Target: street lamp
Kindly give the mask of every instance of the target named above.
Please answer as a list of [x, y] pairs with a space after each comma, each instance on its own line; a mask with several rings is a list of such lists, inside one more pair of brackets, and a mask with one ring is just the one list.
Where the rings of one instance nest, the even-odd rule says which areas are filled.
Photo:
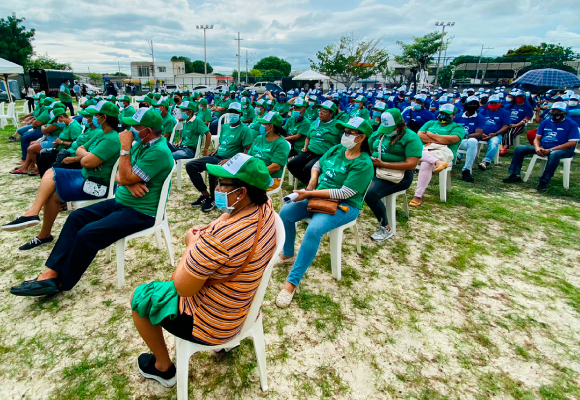
[[207, 80], [207, 67], [206, 46], [206, 30], [209, 29], [213, 29], [213, 25], [196, 25], [197, 30], [198, 29], [203, 29], [204, 33], [204, 79], [206, 87], [208, 85]]
[[455, 25], [455, 22], [437, 22], [436, 21], [435, 26], [440, 26], [442, 29], [441, 45], [440, 46], [438, 56], [437, 70], [434, 85], [436, 86], [438, 83], [438, 78], [440, 61], [441, 53], [443, 45], [443, 40], [445, 33], [445, 27], [451, 27]]

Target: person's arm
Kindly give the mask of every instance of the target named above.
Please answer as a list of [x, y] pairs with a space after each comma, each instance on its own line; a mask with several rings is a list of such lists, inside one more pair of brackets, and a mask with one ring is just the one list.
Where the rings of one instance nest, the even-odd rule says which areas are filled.
[[189, 229], [185, 237], [187, 247], [173, 275], [174, 285], [179, 296], [182, 297], [191, 297], [198, 293], [203, 287], [207, 279], [200, 279], [193, 276], [186, 271], [186, 264], [195, 245], [201, 233], [200, 231], [195, 232]]
[[407, 157], [404, 162], [396, 163], [391, 163], [382, 161], [372, 157], [373, 165], [376, 167], [380, 167], [393, 169], [400, 170], [412, 170], [416, 169], [420, 159], [420, 157]]
[[550, 149], [548, 149], [548, 151], [565, 150], [563, 149], [573, 148], [577, 145], [578, 141], [579, 140], [571, 140], [563, 144], [553, 147]]
[[[131, 163], [131, 158], [129, 154], [125, 156], [120, 156], [119, 167], [118, 171], [116, 175], [115, 179], [118, 185], [124, 186], [128, 186], [133, 184], [142, 182], [143, 180], [140, 176], [134, 173]], [[121, 150], [127, 151], [131, 151], [131, 146], [133, 139], [133, 135], [131, 131], [126, 130], [119, 134], [119, 139], [121, 143]]]
[[[204, 146], [203, 155], [206, 156], [209, 154], [209, 149], [211, 142], [211, 133], [208, 131], [206, 131], [205, 136], [205, 141]], [[200, 139], [201, 141], [201, 138]]]
[[51, 136], [51, 133], [57, 130], [58, 128], [57, 126], [50, 124], [51, 125], [46, 125], [41, 128], [42, 133], [47, 136]]
[[34, 119], [34, 120], [31, 125], [33, 126], [31, 127], [35, 129], [37, 128], [43, 125], [44, 124], [40, 121], [36, 119]]
[[268, 96], [268, 98], [271, 100], [275, 102], [276, 100], [274, 96], [273, 97], [270, 91], [268, 91], [264, 93]]
[[419, 137], [424, 144], [433, 143], [438, 143], [427, 134], [431, 132], [429, 132], [420, 130], [417, 134], [418, 134]]
[[279, 171], [282, 167], [281, 165], [276, 163], [272, 163], [267, 167], [270, 174], [271, 175], [277, 171]]
[[427, 137], [433, 141], [435, 143], [446, 145], [456, 143], [461, 140], [460, 136], [454, 135], [455, 134], [449, 135], [438, 135], [430, 132], [426, 132]]
[[480, 139], [483, 137], [483, 132], [484, 132], [482, 128], [479, 128], [475, 129], [474, 133], [468, 135], [468, 138], [474, 138], [479, 140]]
[[81, 166], [88, 169], [92, 169], [96, 168], [101, 165], [104, 161], [105, 160], [103, 160], [97, 156], [89, 152], [88, 152], [80, 159]]

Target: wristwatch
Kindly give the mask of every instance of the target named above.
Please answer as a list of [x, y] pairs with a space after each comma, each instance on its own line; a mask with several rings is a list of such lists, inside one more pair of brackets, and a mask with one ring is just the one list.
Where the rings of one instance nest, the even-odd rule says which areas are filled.
[[120, 153], [121, 156], [125, 156], [130, 155], [130, 151], [125, 150], [121, 150]]

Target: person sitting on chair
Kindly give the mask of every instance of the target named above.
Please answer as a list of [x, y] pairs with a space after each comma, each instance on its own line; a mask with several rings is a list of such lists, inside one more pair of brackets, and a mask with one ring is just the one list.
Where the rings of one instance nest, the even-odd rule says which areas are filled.
[[[276, 246], [275, 212], [266, 194], [271, 179], [267, 167], [256, 158], [241, 153], [236, 155], [223, 165], [207, 165], [208, 172], [217, 177], [216, 202], [223, 214], [206, 227], [189, 229], [185, 237], [186, 249], [170, 281], [144, 284], [136, 288], [131, 301], [134, 323], [139, 333], [153, 354], [143, 353], [138, 358], [138, 371], [146, 378], [155, 380], [167, 388], [176, 384], [176, 369], [171, 361], [163, 335], [163, 329], [184, 340], [205, 345], [225, 344], [238, 334], [244, 323], [264, 272], [273, 256]], [[151, 313], [153, 303], [159, 298], [165, 305], [162, 311]]]
[[194, 102], [190, 101], [185, 101], [178, 106], [175, 106], [181, 110], [181, 117], [183, 120], [183, 128], [181, 132], [180, 139], [178, 143], [174, 145], [168, 142], [168, 145], [172, 153], [174, 160], [183, 159], [191, 159], [201, 155], [196, 154], [198, 143], [202, 136], [205, 136], [205, 143], [203, 151], [203, 156], [209, 155], [209, 146], [211, 142], [211, 135], [207, 126], [199, 117], [195, 115], [196, 106]]

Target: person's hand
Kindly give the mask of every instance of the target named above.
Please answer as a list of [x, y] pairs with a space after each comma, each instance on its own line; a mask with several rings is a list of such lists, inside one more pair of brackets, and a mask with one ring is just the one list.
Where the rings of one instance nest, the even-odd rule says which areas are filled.
[[377, 158], [371, 157], [372, 162], [374, 167], [381, 167], [382, 165], [382, 161]]
[[193, 229], [188, 230], [185, 236], [185, 243], [187, 247], [188, 247], [195, 243], [199, 238], [201, 234], [201, 230], [195, 228], [191, 228]]
[[214, 151], [210, 153], [209, 156], [214, 156], [217, 152], [218, 151]]
[[124, 148], [130, 148], [132, 144], [133, 140], [133, 133], [129, 130], [123, 130], [119, 135], [119, 139], [121, 143], [121, 147]]
[[205, 150], [204, 149], [203, 154], [204, 157], [209, 155], [210, 154], [209, 150]]
[[546, 157], [550, 155], [551, 153], [552, 152], [548, 149], [542, 149], [543, 156]]
[[306, 199], [310, 197], [310, 194], [311, 192], [304, 190], [294, 190], [293, 193], [297, 193], [298, 195], [298, 197], [293, 201], [296, 202], [301, 201]]
[[482, 136], [482, 140], [488, 140], [492, 137], [490, 135], [483, 133]]
[[149, 190], [145, 184], [141, 182], [139, 182], [134, 184], [126, 186], [133, 196], [133, 197], [140, 198], [144, 196]]
[[60, 138], [56, 138], [54, 142], [52, 143], [55, 145], [59, 145], [63, 143], [63, 142]]
[[543, 153], [544, 149], [540, 147], [539, 147], [537, 148], [536, 149], [536, 153], [538, 156], [542, 156], [543, 158]]
[[75, 162], [76, 159], [73, 157], [68, 157], [64, 158], [61, 162], [63, 164], [70, 164], [74, 162]]
[[223, 165], [229, 161], [229, 159], [225, 159], [221, 161], [217, 164], [220, 166]]
[[305, 146], [302, 150], [302, 152], [306, 152], [307, 150], [307, 149]]

